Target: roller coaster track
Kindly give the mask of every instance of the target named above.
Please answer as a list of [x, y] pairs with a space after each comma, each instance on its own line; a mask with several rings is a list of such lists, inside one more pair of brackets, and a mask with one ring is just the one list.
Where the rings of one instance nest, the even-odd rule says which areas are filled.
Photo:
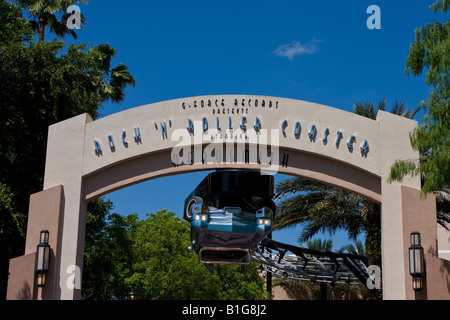
[[[375, 279], [368, 266], [368, 257], [355, 254], [332, 252], [316, 250], [285, 244], [266, 238], [259, 244], [259, 248], [253, 254], [252, 259], [258, 262], [275, 277], [281, 277], [285, 279], [290, 279], [315, 282], [325, 282], [333, 286], [337, 284], [356, 285], [363, 285], [376, 297], [380, 297], [381, 293], [381, 283], [380, 279]], [[376, 289], [375, 283], [379, 284]]]

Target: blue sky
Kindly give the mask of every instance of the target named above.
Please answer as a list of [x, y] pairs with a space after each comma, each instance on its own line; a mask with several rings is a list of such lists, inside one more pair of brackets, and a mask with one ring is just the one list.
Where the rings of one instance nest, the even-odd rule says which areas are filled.
[[[109, 42], [118, 52], [113, 64], [126, 63], [136, 80], [138, 87], [127, 89], [125, 100], [119, 104], [107, 103], [101, 112], [104, 116], [149, 103], [185, 97], [214, 94], [249, 94], [275, 96], [310, 101], [352, 112], [354, 102], [370, 100], [376, 104], [385, 97], [389, 107], [398, 99], [412, 109], [428, 96], [428, 89], [424, 84], [424, 78], [405, 77], [405, 62], [416, 28], [444, 17], [432, 13], [427, 7], [434, 1], [416, 0], [342, 0], [304, 1], [232, 0], [136, 1], [97, 1], [79, 6], [89, 23], [77, 33], [79, 37], [76, 41], [66, 38], [68, 42], [97, 44]], [[184, 199], [207, 173], [203, 172], [154, 180], [107, 195], [115, 203], [115, 211], [121, 214], [137, 213], [143, 217], [146, 212], [155, 212], [166, 207], [181, 216]], [[370, 15], [365, 12], [370, 5], [377, 5], [381, 10], [381, 29], [369, 30], [365, 24]], [[299, 230], [292, 229], [285, 232], [275, 232], [274, 239], [295, 244]], [[338, 234], [334, 238], [335, 249], [348, 242], [344, 234]], [[277, 176], [277, 181], [287, 177]]]

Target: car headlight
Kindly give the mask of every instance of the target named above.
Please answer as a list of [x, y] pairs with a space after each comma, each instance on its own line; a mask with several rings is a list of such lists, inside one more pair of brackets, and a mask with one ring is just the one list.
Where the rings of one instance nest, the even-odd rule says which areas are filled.
[[197, 221], [207, 222], [208, 220], [208, 215], [206, 214], [195, 214], [194, 216], [194, 220]]
[[269, 219], [263, 219], [261, 218], [257, 220], [258, 225], [265, 226], [270, 226], [271, 224], [271, 220]]

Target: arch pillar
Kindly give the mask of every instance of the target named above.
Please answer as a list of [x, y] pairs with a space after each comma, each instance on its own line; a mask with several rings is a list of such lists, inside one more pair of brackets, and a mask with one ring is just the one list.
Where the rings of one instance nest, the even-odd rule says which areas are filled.
[[405, 257], [404, 252], [405, 248], [410, 246], [403, 241], [406, 237], [403, 233], [404, 219], [402, 208], [402, 186], [407, 186], [417, 190], [421, 190], [420, 177], [405, 177], [401, 183], [397, 182], [387, 183], [391, 167], [397, 160], [418, 159], [418, 154], [411, 147], [408, 133], [413, 131], [417, 124], [416, 122], [405, 118], [399, 117], [387, 112], [379, 111], [377, 119], [379, 125], [380, 145], [380, 169], [382, 198], [381, 209], [382, 264], [382, 276], [383, 298], [389, 300], [402, 300], [406, 299], [406, 287], [410, 273], [406, 274], [405, 267], [409, 262]]

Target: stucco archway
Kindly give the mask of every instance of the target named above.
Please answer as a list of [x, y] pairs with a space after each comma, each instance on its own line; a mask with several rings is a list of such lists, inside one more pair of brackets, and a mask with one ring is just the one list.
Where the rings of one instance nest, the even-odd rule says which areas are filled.
[[[161, 102], [128, 110], [94, 121], [85, 114], [54, 125], [49, 128], [44, 191], [31, 197], [25, 256], [11, 261], [12, 267], [34, 256], [40, 229], [50, 230], [50, 244], [53, 249], [53, 262], [48, 286], [39, 292], [33, 290], [33, 297], [47, 299], [79, 299], [81, 291], [79, 287], [83, 254], [86, 202], [120, 188], [147, 180], [169, 175], [220, 168], [241, 168], [283, 173], [308, 178], [345, 188], [382, 204], [382, 223], [383, 294], [385, 299], [409, 299], [414, 298], [409, 276], [407, 250], [409, 246], [409, 233], [416, 229], [421, 231], [425, 248], [436, 251], [429, 258], [428, 269], [440, 268], [444, 262], [438, 257], [436, 220], [433, 197], [420, 200], [420, 178], [407, 178], [401, 183], [388, 184], [386, 180], [391, 166], [398, 159], [415, 159], [419, 156], [410, 147], [409, 133], [417, 126], [416, 122], [380, 111], [376, 121], [337, 109], [303, 101], [273, 97], [236, 95], [194, 97]], [[9, 280], [8, 298], [16, 299], [24, 276], [33, 285], [33, 278], [28, 267], [27, 272], [13, 273]], [[434, 287], [434, 280], [449, 283], [448, 269], [427, 282], [428, 287]], [[450, 295], [447, 288], [445, 294]]]

